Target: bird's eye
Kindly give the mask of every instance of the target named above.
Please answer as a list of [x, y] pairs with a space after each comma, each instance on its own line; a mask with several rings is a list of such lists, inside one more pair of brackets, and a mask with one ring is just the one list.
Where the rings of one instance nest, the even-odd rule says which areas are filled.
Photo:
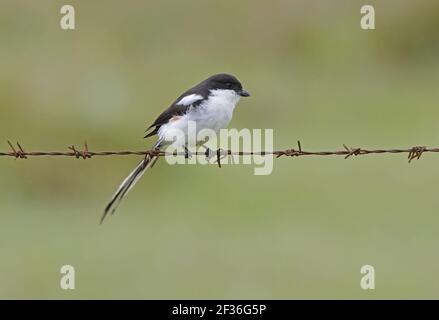
[[232, 83], [228, 82], [227, 84], [226, 82], [226, 87], [231, 88], [232, 87]]

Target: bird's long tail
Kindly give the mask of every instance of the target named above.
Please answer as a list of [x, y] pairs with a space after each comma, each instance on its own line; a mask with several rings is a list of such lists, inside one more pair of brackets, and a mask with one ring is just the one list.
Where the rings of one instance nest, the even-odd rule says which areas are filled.
[[135, 185], [145, 172], [147, 170], [153, 166], [158, 159], [158, 156], [154, 155], [149, 155], [148, 153], [145, 157], [121, 184], [112, 198], [105, 208], [103, 215], [100, 221], [101, 224], [105, 218], [110, 211], [112, 215], [113, 214], [122, 200], [131, 189]]

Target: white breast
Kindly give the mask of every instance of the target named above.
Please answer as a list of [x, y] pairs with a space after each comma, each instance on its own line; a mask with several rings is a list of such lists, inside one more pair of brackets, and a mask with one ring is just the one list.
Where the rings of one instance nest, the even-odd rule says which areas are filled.
[[[189, 120], [195, 122], [197, 133], [204, 129], [208, 129], [216, 131], [218, 133], [220, 129], [227, 127], [232, 118], [234, 109], [239, 100], [240, 96], [233, 90], [212, 90], [208, 98], [198, 106], [190, 109], [187, 113], [179, 118], [161, 126], [158, 133], [160, 138], [171, 142], [176, 137], [181, 136], [182, 131], [186, 139], [187, 137]], [[185, 141], [190, 145], [194, 144], [194, 141], [189, 141]]]
[[192, 112], [188, 114], [190, 119], [196, 121], [197, 125], [197, 131], [205, 128], [214, 130], [218, 132], [221, 129], [227, 127], [232, 118], [234, 109], [240, 98], [234, 90], [212, 90], [208, 99]]

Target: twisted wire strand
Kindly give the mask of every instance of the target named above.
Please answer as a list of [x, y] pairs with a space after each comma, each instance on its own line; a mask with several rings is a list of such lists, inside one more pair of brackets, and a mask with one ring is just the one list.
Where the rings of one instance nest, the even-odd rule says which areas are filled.
[[[368, 149], [356, 147], [349, 147], [343, 144], [343, 149], [331, 151], [304, 151], [299, 140], [297, 143], [298, 149], [291, 149], [271, 151], [263, 151], [253, 152], [241, 151], [223, 150], [219, 149], [215, 152], [217, 160], [219, 166], [221, 166], [220, 157], [230, 155], [241, 156], [254, 155], [265, 156], [274, 155], [277, 159], [283, 156], [288, 157], [311, 156], [342, 156], [346, 159], [354, 156], [358, 156], [374, 154], [399, 154], [403, 153], [407, 154], [408, 161], [419, 160], [423, 153], [435, 153], [439, 152], [439, 147], [429, 148], [425, 146], [416, 146], [408, 148], [374, 149]], [[26, 159], [30, 157], [50, 156], [57, 157], [72, 157], [86, 159], [98, 156], [127, 156], [131, 155], [144, 156], [166, 156], [187, 155], [183, 152], [178, 152], [170, 153], [155, 149], [139, 151], [93, 151], [89, 150], [87, 142], [84, 143], [84, 147], [80, 150], [73, 145], [68, 147], [69, 151], [26, 151], [18, 141], [15, 147], [9, 140], [8, 142], [11, 151], [7, 152], [0, 152], [0, 156], [9, 157], [13, 157], [17, 159]], [[191, 155], [207, 155], [207, 152], [195, 152]]]

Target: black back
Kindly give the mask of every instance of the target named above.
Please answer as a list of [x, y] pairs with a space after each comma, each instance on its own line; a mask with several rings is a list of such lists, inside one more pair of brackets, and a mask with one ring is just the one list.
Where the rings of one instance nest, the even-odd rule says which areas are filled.
[[[238, 91], [242, 90], [242, 86], [238, 79], [234, 76], [229, 74], [221, 73], [222, 74], [217, 74], [210, 77], [180, 95], [166, 110], [162, 112], [154, 122], [147, 128], [146, 132], [153, 128], [153, 130], [144, 137], [146, 138], [155, 135], [163, 124], [166, 124], [172, 117], [184, 115], [190, 107], [195, 108], [200, 105], [203, 101], [207, 99], [210, 93], [210, 90], [221, 89]], [[193, 94], [201, 95], [202, 99], [196, 101], [189, 105], [179, 105], [178, 102], [185, 97]]]

